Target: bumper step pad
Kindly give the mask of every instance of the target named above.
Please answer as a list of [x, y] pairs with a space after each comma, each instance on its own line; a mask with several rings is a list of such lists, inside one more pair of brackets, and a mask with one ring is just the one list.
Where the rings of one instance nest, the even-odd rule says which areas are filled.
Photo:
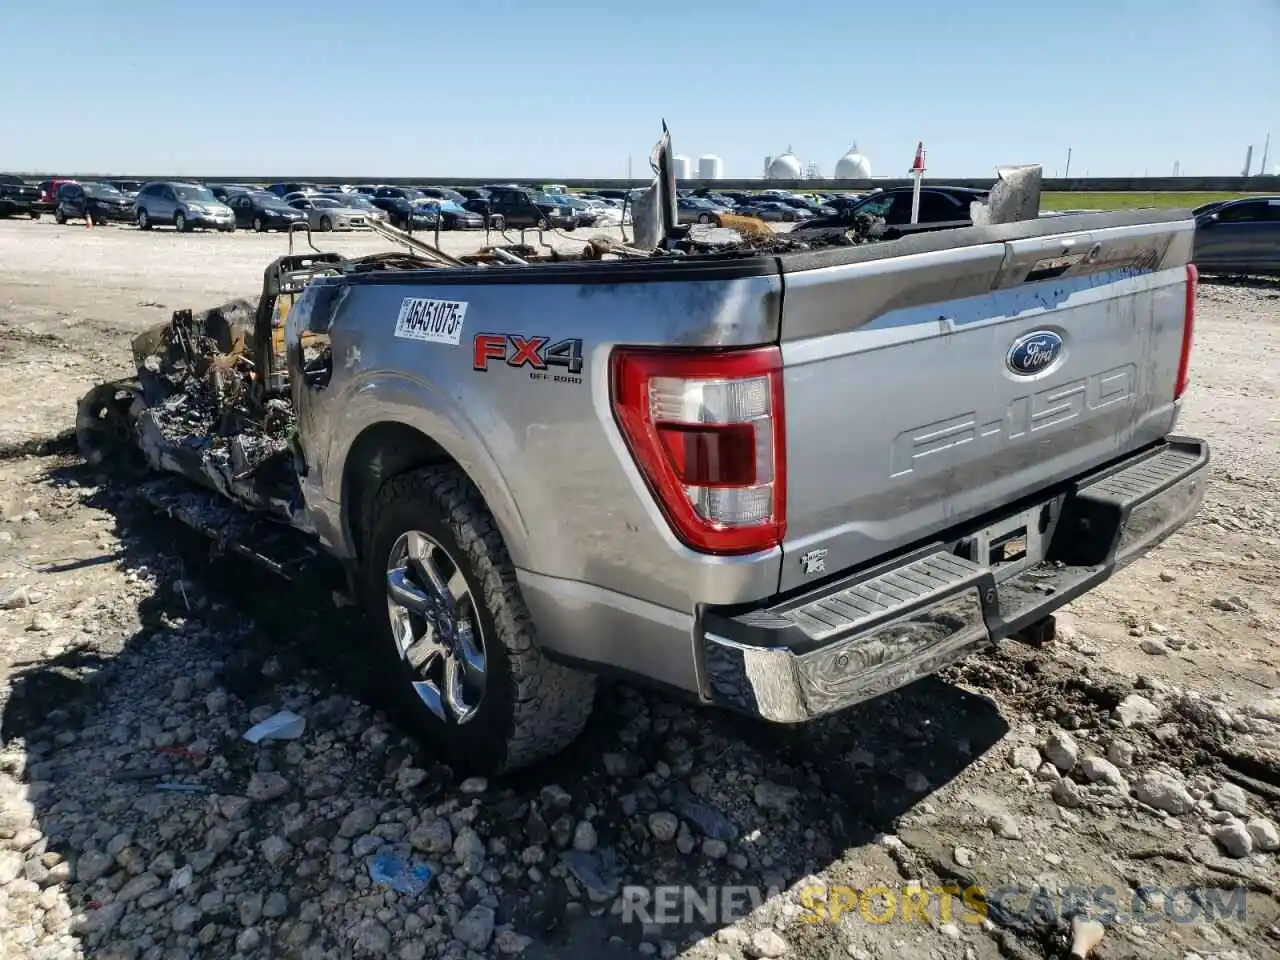
[[1203, 441], [1172, 437], [1153, 449], [1081, 479], [1056, 496], [1062, 512], [1040, 562], [998, 582], [991, 569], [954, 552], [969, 531], [957, 530], [953, 537], [763, 609], [711, 608], [701, 618], [705, 691], [712, 701], [780, 722], [796, 722], [842, 709], [929, 675], [983, 643], [1024, 631], [1162, 541], [1193, 516], [1203, 498], [1209, 453]]

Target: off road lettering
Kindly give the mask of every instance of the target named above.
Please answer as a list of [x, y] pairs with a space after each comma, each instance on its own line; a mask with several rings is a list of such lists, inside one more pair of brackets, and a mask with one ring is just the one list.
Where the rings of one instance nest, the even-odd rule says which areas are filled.
[[[502, 361], [507, 367], [530, 368], [529, 377], [534, 379], [568, 383], [581, 383], [581, 374], [584, 364], [582, 339], [565, 339], [552, 344], [549, 337], [508, 334], [477, 334], [473, 344], [473, 370], [488, 371], [491, 361]], [[548, 373], [550, 367], [564, 372]]]

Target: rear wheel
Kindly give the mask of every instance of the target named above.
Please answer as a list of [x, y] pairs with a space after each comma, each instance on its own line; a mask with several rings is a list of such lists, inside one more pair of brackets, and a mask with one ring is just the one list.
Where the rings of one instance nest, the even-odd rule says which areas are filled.
[[421, 734], [455, 765], [494, 774], [530, 765], [568, 746], [582, 730], [593, 708], [594, 676], [547, 661], [535, 642], [535, 633], [502, 538], [477, 489], [457, 466], [428, 467], [395, 477], [382, 486], [372, 506], [362, 562], [366, 609], [378, 629], [378, 653], [389, 674], [388, 692]]

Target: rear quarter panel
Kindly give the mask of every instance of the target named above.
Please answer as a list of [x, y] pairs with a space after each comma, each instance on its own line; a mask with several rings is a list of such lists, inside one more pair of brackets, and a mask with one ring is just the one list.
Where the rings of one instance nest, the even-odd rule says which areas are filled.
[[[633, 282], [645, 272], [600, 265], [598, 269], [539, 267], [536, 283], [529, 268], [494, 268], [478, 283], [461, 270], [392, 275], [337, 285], [329, 332], [335, 369], [330, 383], [308, 399], [314, 410], [307, 427], [312, 492], [339, 505], [346, 456], [361, 431], [378, 422], [404, 422], [433, 438], [463, 466], [485, 495], [518, 567], [545, 576], [584, 582], [676, 610], [691, 611], [695, 600], [728, 602], [768, 595], [777, 587], [777, 554], [715, 560], [691, 553], [676, 542], [621, 442], [609, 405], [608, 358], [614, 344], [748, 345], [776, 339], [780, 283], [771, 260], [726, 277], [684, 271], [656, 281]], [[407, 298], [446, 300], [467, 305], [457, 344], [396, 337], [397, 318]], [[527, 354], [517, 363], [518, 345], [509, 340], [503, 357], [476, 359], [476, 337], [521, 338], [545, 347], [580, 340], [581, 370], [538, 364]], [[304, 317], [325, 281], [312, 284], [290, 317]]]

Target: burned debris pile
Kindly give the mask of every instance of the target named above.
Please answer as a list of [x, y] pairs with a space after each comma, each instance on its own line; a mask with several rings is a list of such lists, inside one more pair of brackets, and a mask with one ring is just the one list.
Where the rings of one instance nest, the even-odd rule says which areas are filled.
[[800, 228], [790, 233], [778, 233], [756, 218], [737, 216], [721, 216], [721, 226], [710, 228], [686, 226], [675, 228], [659, 248], [660, 253], [682, 253], [688, 255], [723, 253], [734, 253], [742, 255], [776, 255], [837, 247], [852, 246], [893, 238], [895, 234], [887, 226], [883, 218], [864, 215], [859, 216], [819, 229], [808, 230]]
[[133, 414], [136, 442], [152, 468], [181, 474], [251, 507], [296, 523], [301, 508], [294, 454], [296, 424], [291, 405], [283, 398], [269, 398], [254, 362], [253, 326], [256, 308], [244, 300], [234, 300], [204, 312], [177, 311], [168, 323], [143, 333], [132, 342], [139, 386]]

